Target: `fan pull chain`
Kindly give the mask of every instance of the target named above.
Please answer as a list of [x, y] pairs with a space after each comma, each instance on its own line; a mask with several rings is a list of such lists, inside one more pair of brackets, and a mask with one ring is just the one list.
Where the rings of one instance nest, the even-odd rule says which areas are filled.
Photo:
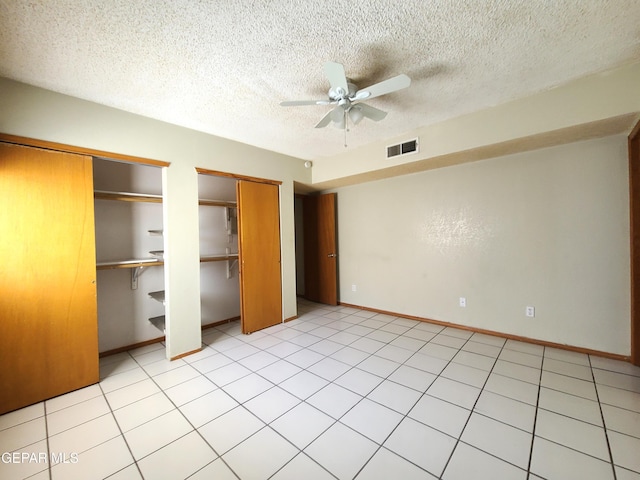
[[348, 121], [348, 117], [346, 109], [344, 112], [344, 127], [345, 125], [344, 132], [344, 147], [347, 148], [347, 141]]

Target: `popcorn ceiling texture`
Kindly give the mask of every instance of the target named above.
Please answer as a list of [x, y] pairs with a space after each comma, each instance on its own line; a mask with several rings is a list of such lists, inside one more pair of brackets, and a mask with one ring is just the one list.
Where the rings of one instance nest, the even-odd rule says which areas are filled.
[[317, 160], [344, 152], [344, 132], [335, 128], [313, 129], [331, 106], [279, 107], [279, 101], [325, 98], [329, 86], [322, 69], [326, 61], [343, 62], [348, 76], [361, 88], [404, 72], [413, 79], [410, 88], [366, 102], [389, 113], [378, 124], [366, 119], [349, 131], [349, 149], [440, 121], [545, 90], [583, 76], [640, 60], [640, 3], [636, 0], [349, 0], [300, 0], [278, 1], [256, 0], [0, 0], [0, 76], [305, 159]]

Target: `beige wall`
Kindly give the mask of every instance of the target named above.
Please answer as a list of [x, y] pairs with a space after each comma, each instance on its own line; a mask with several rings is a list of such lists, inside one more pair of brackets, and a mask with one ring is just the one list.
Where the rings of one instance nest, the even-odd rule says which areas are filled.
[[[340, 300], [349, 303], [628, 356], [630, 352], [629, 231], [628, 182], [626, 136], [614, 136], [455, 166], [337, 189], [338, 197], [340, 280]], [[525, 317], [525, 306], [535, 306], [536, 318]], [[466, 297], [467, 308], [459, 307], [459, 297]]]
[[200, 347], [200, 276], [198, 226], [198, 182], [195, 168], [198, 167], [282, 181], [280, 202], [281, 218], [283, 293], [283, 313], [285, 318], [296, 315], [293, 182], [311, 183], [310, 173], [301, 160], [106, 107], [89, 102], [0, 78], [0, 132], [89, 148], [171, 162], [171, 166], [163, 170], [165, 254], [165, 278], [168, 301], [166, 305], [167, 323], [167, 356], [173, 357]]

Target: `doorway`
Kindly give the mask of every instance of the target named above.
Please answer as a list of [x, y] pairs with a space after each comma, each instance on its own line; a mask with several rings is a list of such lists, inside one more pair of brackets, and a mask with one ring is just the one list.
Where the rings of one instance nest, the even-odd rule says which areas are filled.
[[633, 129], [628, 138], [629, 160], [630, 202], [631, 270], [631, 362], [636, 365], [640, 366], [640, 121]]

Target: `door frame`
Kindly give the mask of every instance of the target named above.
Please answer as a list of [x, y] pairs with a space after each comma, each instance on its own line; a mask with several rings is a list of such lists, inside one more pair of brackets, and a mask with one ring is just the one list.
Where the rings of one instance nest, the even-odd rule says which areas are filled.
[[628, 135], [629, 180], [630, 222], [630, 317], [631, 363], [640, 366], [640, 120]]

